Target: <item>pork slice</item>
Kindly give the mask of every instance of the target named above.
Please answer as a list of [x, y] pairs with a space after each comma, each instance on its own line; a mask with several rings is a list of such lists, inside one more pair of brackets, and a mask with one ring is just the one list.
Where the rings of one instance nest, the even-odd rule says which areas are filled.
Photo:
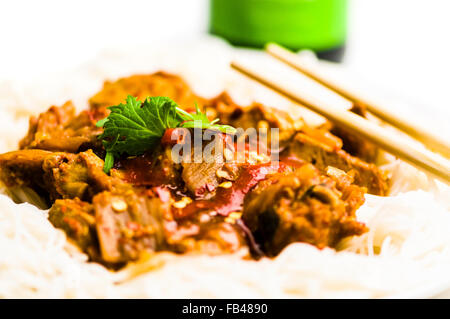
[[125, 263], [139, 258], [143, 252], [152, 252], [162, 249], [164, 242], [164, 233], [162, 221], [164, 215], [169, 209], [170, 202], [164, 202], [156, 197], [149, 197], [144, 194], [138, 194], [135, 190], [130, 190], [123, 192], [103, 192], [95, 196], [93, 200], [93, 204], [95, 212], [96, 226], [102, 260], [107, 263]]
[[77, 197], [83, 200], [90, 201], [95, 194], [107, 190], [112, 190], [124, 184], [119, 178], [113, 177], [106, 174], [103, 170], [104, 161], [94, 154], [92, 150], [76, 154], [66, 153], [54, 153], [47, 156], [42, 165], [44, 173], [44, 179], [51, 197], [54, 200], [60, 198], [73, 198]]
[[[182, 165], [183, 169], [182, 174], [182, 178], [185, 183], [186, 188], [196, 197], [209, 198], [213, 196], [215, 190], [219, 184], [220, 180], [217, 173], [225, 164], [224, 151], [227, 148], [220, 134], [217, 134], [217, 138], [206, 144], [192, 147], [191, 154], [191, 160], [188, 162], [183, 162]], [[208, 147], [211, 151], [205, 151]], [[217, 145], [217, 149], [213, 147]]]
[[[331, 132], [332, 133], [342, 139], [343, 143], [343, 149], [347, 152], [353, 156], [357, 157], [369, 163], [375, 162], [378, 156], [379, 152], [379, 148], [374, 144], [368, 141], [364, 138], [352, 132], [330, 122], [326, 125]], [[367, 117], [366, 107], [359, 105], [355, 105], [349, 110], [352, 112], [363, 117]]]
[[86, 149], [88, 148], [101, 149], [101, 141], [96, 137], [101, 133], [102, 129], [95, 126], [96, 121], [87, 110], [77, 115], [75, 113], [75, 108], [70, 101], [61, 106], [52, 106], [47, 111], [42, 113], [37, 117], [30, 117], [29, 131], [26, 136], [20, 141], [19, 145], [21, 149], [40, 149], [52, 151], [62, 151], [74, 153], [78, 151], [82, 148]]
[[6, 153], [0, 155], [0, 177], [7, 187], [26, 187], [30, 188], [36, 192], [49, 198], [52, 202], [57, 199], [72, 199], [77, 197], [86, 201], [90, 201], [95, 194], [107, 190], [112, 190], [125, 184], [119, 178], [110, 176], [103, 172], [103, 168], [104, 162], [90, 150], [76, 154], [64, 152], [52, 152], [35, 149], [27, 149]]
[[5, 153], [0, 155], [0, 179], [9, 187], [15, 187], [26, 186], [34, 188], [44, 188], [45, 184], [43, 178], [43, 171], [42, 166], [45, 159], [53, 153], [42, 150], [22, 150], [20, 151], [16, 151]]
[[353, 185], [352, 191], [343, 196], [343, 192], [336, 187], [336, 183], [333, 179], [323, 175], [311, 164], [305, 164], [293, 173], [275, 175], [264, 181], [260, 182], [256, 188], [246, 196], [242, 218], [245, 224], [250, 229], [261, 248], [268, 256], [275, 256], [289, 244], [295, 242], [305, 242], [323, 248], [327, 246], [333, 247], [342, 239], [348, 236], [359, 235], [365, 232], [367, 228], [356, 220], [355, 213], [356, 209], [364, 203], [364, 189]]
[[261, 142], [268, 143], [265, 145], [270, 145], [272, 139], [270, 128], [278, 128], [278, 143], [282, 148], [295, 133], [304, 124], [302, 120], [294, 120], [289, 113], [282, 110], [262, 105], [258, 103], [254, 103], [248, 106], [241, 106], [235, 103], [227, 93], [223, 93], [208, 101], [206, 105], [207, 114], [211, 113], [210, 118], [219, 118], [221, 123], [230, 125], [245, 130], [252, 128], [262, 132], [260, 138], [265, 139]]
[[385, 173], [380, 170], [376, 165], [366, 162], [356, 157], [352, 156], [343, 150], [334, 148], [322, 143], [304, 133], [298, 132], [288, 146], [283, 152], [281, 157], [286, 157], [293, 156], [316, 166], [320, 171], [325, 172], [328, 166], [332, 166], [347, 172], [353, 170], [354, 174], [355, 184], [366, 187], [369, 193], [377, 195], [387, 195], [389, 187], [388, 179]]
[[166, 96], [170, 98], [185, 109], [190, 109], [195, 110], [195, 103], [202, 105], [203, 99], [195, 94], [183, 79], [178, 76], [164, 72], [158, 72], [151, 74], [140, 74], [127, 77], [121, 78], [113, 82], [107, 81], [104, 84], [102, 90], [97, 93], [89, 99], [89, 103], [92, 110], [99, 110], [103, 109], [107, 115], [110, 112], [106, 108], [113, 105], [117, 105], [124, 102], [127, 96], [131, 95], [136, 97], [142, 101], [148, 97], [157, 96]]
[[95, 219], [93, 205], [87, 202], [84, 202], [77, 198], [73, 199], [57, 199], [49, 211], [49, 220], [54, 226], [63, 230], [69, 239], [75, 243], [81, 250], [88, 254], [91, 260], [99, 260], [99, 253], [95, 227]]

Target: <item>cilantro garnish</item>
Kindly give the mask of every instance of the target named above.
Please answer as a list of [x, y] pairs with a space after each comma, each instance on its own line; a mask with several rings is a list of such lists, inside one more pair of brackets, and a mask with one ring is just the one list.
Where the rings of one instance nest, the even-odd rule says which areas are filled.
[[179, 125], [179, 127], [188, 128], [196, 128], [207, 129], [218, 130], [225, 133], [233, 134], [237, 131], [233, 126], [225, 125], [215, 124], [220, 120], [217, 118], [212, 121], [209, 121], [206, 114], [202, 113], [196, 104], [196, 113], [192, 114], [185, 111], [179, 108], [177, 108], [178, 113], [182, 116], [185, 121]]
[[166, 129], [180, 127], [218, 130], [222, 132], [231, 134], [235, 132], [234, 128], [230, 126], [217, 124], [218, 120], [209, 121], [206, 115], [196, 105], [196, 114], [191, 114], [179, 108], [175, 102], [167, 97], [151, 97], [142, 102], [129, 95], [126, 100], [125, 104], [121, 104], [109, 107], [111, 112], [107, 118], [98, 121], [96, 125], [105, 129], [99, 137], [102, 141], [106, 151], [104, 170], [107, 174], [113, 166], [114, 160], [123, 154], [127, 154], [131, 156], [141, 155], [146, 151], [153, 148], [158, 144]]

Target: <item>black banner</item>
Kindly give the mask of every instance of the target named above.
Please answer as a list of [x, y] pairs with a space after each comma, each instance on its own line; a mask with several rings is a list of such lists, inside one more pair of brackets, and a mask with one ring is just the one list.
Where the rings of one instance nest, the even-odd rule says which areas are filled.
[[105, 315], [119, 316], [125, 319], [137, 317], [148, 318], [290, 318], [299, 318], [308, 316], [323, 316], [331, 312], [335, 316], [342, 315], [350, 317], [379, 316], [383, 318], [394, 313], [390, 311], [386, 312], [386, 306], [398, 308], [403, 315], [426, 303], [433, 303], [433, 308], [440, 304], [448, 308], [448, 300], [338, 300], [260, 299], [240, 299], [236, 300], [208, 299], [200, 299], [184, 300], [180, 299], [142, 300], [117, 299], [99, 300], [81, 300], [0, 300], [0, 308], [4, 314], [11, 309], [16, 316], [25, 310], [30, 310], [39, 315], [62, 317], [79, 315], [80, 319], [86, 317], [92, 318], [97, 315], [101, 318], [105, 318]]

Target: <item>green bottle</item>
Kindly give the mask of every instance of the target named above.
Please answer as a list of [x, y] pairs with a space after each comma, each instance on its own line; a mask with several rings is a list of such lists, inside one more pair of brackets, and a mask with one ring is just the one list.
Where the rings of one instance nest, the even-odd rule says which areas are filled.
[[210, 32], [224, 38], [234, 45], [261, 48], [268, 42], [275, 42], [295, 51], [302, 49], [310, 49], [316, 52], [320, 58], [336, 61], [340, 61], [343, 56], [347, 32], [347, 0], [210, 0]]

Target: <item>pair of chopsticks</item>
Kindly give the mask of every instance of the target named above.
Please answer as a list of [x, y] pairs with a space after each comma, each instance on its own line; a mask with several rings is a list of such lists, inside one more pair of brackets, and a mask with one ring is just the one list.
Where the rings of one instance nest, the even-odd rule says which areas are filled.
[[[329, 79], [322, 75], [318, 67], [304, 63], [300, 57], [288, 50], [276, 44], [270, 44], [266, 46], [266, 51], [272, 56], [292, 67], [320, 84], [324, 87], [340, 95], [351, 102], [366, 106], [367, 110], [380, 119], [402, 131], [422, 143], [431, 150], [422, 148], [418, 145], [410, 142], [407, 138], [386, 129], [350, 111], [338, 109], [331, 103], [321, 101], [313, 96], [304, 94], [270, 77], [260, 70], [235, 61], [231, 63], [231, 67], [252, 79], [274, 90], [284, 96], [296, 102], [329, 119], [337, 125], [363, 137], [388, 152], [443, 181], [450, 185], [450, 162], [447, 158], [450, 157], [450, 144], [436, 136], [416, 126], [405, 119], [399, 117], [391, 111], [358, 93], [346, 89], [336, 82]], [[447, 157], [442, 157], [429, 150], [436, 151]]]

